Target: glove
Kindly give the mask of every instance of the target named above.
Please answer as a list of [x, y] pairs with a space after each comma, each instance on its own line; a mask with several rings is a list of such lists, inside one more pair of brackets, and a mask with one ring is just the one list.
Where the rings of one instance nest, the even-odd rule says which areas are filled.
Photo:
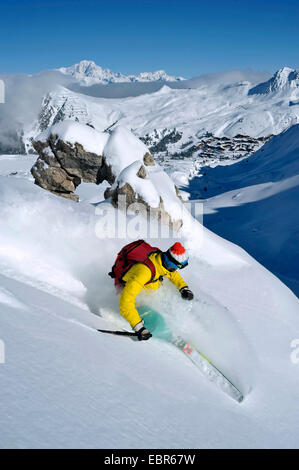
[[153, 336], [152, 335], [144, 326], [144, 324], [143, 320], [136, 325], [133, 328], [137, 335], [139, 341], [146, 340]]
[[192, 300], [194, 296], [191, 290], [186, 286], [180, 289], [181, 297], [184, 299], [188, 300]]

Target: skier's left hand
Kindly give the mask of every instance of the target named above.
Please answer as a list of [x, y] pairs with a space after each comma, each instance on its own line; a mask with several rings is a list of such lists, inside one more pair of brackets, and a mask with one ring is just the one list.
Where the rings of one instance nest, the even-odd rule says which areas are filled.
[[182, 298], [187, 300], [191, 300], [195, 297], [194, 296], [191, 290], [186, 286], [182, 288], [181, 287], [180, 291]]
[[152, 335], [144, 326], [144, 322], [143, 320], [133, 327], [133, 328], [136, 333], [138, 337], [138, 340], [141, 341], [150, 339], [152, 336]]

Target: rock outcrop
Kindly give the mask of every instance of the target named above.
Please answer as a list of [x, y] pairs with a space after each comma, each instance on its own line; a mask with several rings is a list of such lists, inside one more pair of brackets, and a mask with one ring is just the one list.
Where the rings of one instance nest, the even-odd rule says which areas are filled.
[[[138, 161], [131, 165], [134, 174], [127, 168], [121, 173], [114, 184], [111, 188], [107, 188], [104, 194], [105, 199], [110, 199], [111, 204], [116, 208], [127, 210], [129, 208], [139, 211], [141, 206], [145, 209], [145, 212], [162, 223], [167, 225], [172, 229], [176, 231], [179, 230], [182, 225], [182, 221], [179, 210], [177, 216], [177, 218], [171, 217], [166, 208], [162, 197], [153, 185], [151, 180], [147, 172], [146, 167], [153, 166], [152, 161], [148, 161], [148, 157], [144, 159], [144, 165]], [[151, 204], [146, 196], [146, 184], [147, 182], [151, 190], [152, 188], [151, 198], [156, 191], [156, 200], [154, 204]], [[173, 196], [183, 203], [182, 198], [177, 187], [173, 185], [174, 192]], [[145, 191], [138, 192], [138, 188], [138, 187], [145, 187]], [[126, 177], [122, 174], [126, 173], [130, 182], [126, 181]], [[144, 184], [142, 184], [142, 180], [144, 180]]]
[[58, 195], [74, 200], [78, 200], [78, 196], [74, 192], [76, 188], [82, 181], [90, 183], [100, 184], [105, 180], [113, 184], [115, 177], [112, 172], [111, 166], [107, 164], [105, 158], [101, 155], [91, 152], [86, 151], [82, 145], [76, 142], [75, 144], [61, 140], [57, 135], [50, 134], [46, 141], [34, 141], [33, 146], [39, 155], [37, 161], [31, 170], [33, 176], [37, 185]]
[[[182, 224], [180, 213], [182, 202], [178, 189], [163, 170], [155, 165], [155, 161], [145, 145], [126, 128], [118, 128], [110, 133], [100, 133], [84, 125], [70, 122], [55, 125], [50, 130], [43, 133], [32, 143], [39, 156], [31, 171], [37, 185], [55, 194], [75, 201], [79, 199], [75, 191], [82, 181], [97, 184], [107, 181], [111, 186], [105, 190], [104, 197], [116, 208], [125, 210], [136, 203], [143, 205], [143, 211], [175, 229], [179, 229]], [[176, 206], [178, 210], [172, 211], [172, 217], [168, 210], [168, 203], [171, 207]]]

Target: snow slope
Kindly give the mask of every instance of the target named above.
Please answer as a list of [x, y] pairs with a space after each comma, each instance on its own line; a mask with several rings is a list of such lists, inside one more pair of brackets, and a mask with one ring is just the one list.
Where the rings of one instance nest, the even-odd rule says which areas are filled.
[[205, 203], [205, 214], [204, 221], [205, 225], [215, 232], [241, 246], [281, 279], [298, 295], [299, 291], [299, 227], [298, 210], [299, 188], [299, 124], [272, 138], [265, 146], [249, 158], [230, 166], [202, 169], [203, 175], [195, 178], [189, 182], [187, 190], [191, 192], [195, 191], [208, 199]]
[[[240, 405], [231, 400], [202, 378], [195, 368], [181, 352], [157, 339], [142, 343], [94, 332], [93, 327], [126, 326], [117, 311], [117, 302], [112, 281], [107, 275], [116, 254], [126, 239], [99, 238], [104, 228], [97, 208], [89, 204], [90, 190], [85, 198], [83, 189], [79, 204], [55, 196], [34, 185], [29, 170], [30, 157], [6, 157], [0, 156], [0, 300], [1, 306], [0, 337], [5, 343], [6, 363], [0, 364], [1, 398], [0, 447], [37, 448], [175, 448], [298, 447], [299, 417], [297, 402], [299, 384], [298, 365], [291, 362], [291, 341], [299, 335], [299, 301], [286, 286], [241, 249], [206, 230], [186, 216], [182, 236], [191, 253], [190, 265], [183, 274], [198, 299], [186, 304], [167, 282], [155, 296], [141, 298], [144, 303], [149, 302], [161, 312], [173, 330], [193, 342], [241, 387], [246, 395], [245, 401]], [[166, 249], [171, 241], [165, 238], [148, 240]], [[101, 187], [89, 185], [94, 189], [94, 199], [101, 200]], [[117, 214], [110, 208], [111, 218]]]

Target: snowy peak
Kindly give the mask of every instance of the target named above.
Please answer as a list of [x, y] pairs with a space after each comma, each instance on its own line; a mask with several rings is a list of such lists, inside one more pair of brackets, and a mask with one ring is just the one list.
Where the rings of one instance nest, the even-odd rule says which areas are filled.
[[90, 85], [98, 83], [107, 84], [109, 83], [126, 81], [126, 76], [119, 73], [114, 73], [108, 69], [104, 69], [96, 64], [94, 61], [83, 60], [69, 67], [63, 67], [58, 70], [64, 74], [73, 76], [77, 80], [83, 85]]
[[299, 88], [299, 70], [295, 70], [287, 67], [284, 67], [276, 72], [273, 78], [273, 80], [271, 84], [272, 86], [272, 90], [274, 91], [282, 89], [288, 86], [292, 88], [296, 88], [298, 86]]
[[151, 81], [179, 81], [186, 80], [182, 77], [175, 77], [167, 75], [167, 73], [163, 70], [158, 70], [160, 71], [152, 72], [145, 72], [141, 73], [135, 77], [136, 76], [129, 76], [131, 82], [132, 81], [146, 82]]
[[177, 77], [169, 76], [163, 69], [155, 72], [143, 72], [136, 76], [134, 75], [126, 75], [119, 73], [115, 73], [108, 69], [104, 69], [96, 64], [94, 61], [83, 60], [69, 67], [64, 67], [57, 69], [64, 74], [72, 76], [82, 85], [105, 84], [125, 82], [140, 82], [163, 81], [181, 81], [185, 79], [182, 77]]
[[60, 70], [65, 72], [63, 73], [71, 73], [83, 75], [92, 77], [96, 76], [97, 72], [98, 71], [102, 72], [104, 70], [103, 69], [95, 64], [95, 62], [91, 61], [84, 60], [72, 66], [67, 68], [61, 68]]
[[288, 67], [284, 67], [276, 72], [273, 77], [266, 82], [261, 83], [253, 88], [248, 92], [249, 95], [260, 94], [266, 94], [274, 92], [278, 92], [286, 90], [299, 88], [299, 70], [292, 69]]

